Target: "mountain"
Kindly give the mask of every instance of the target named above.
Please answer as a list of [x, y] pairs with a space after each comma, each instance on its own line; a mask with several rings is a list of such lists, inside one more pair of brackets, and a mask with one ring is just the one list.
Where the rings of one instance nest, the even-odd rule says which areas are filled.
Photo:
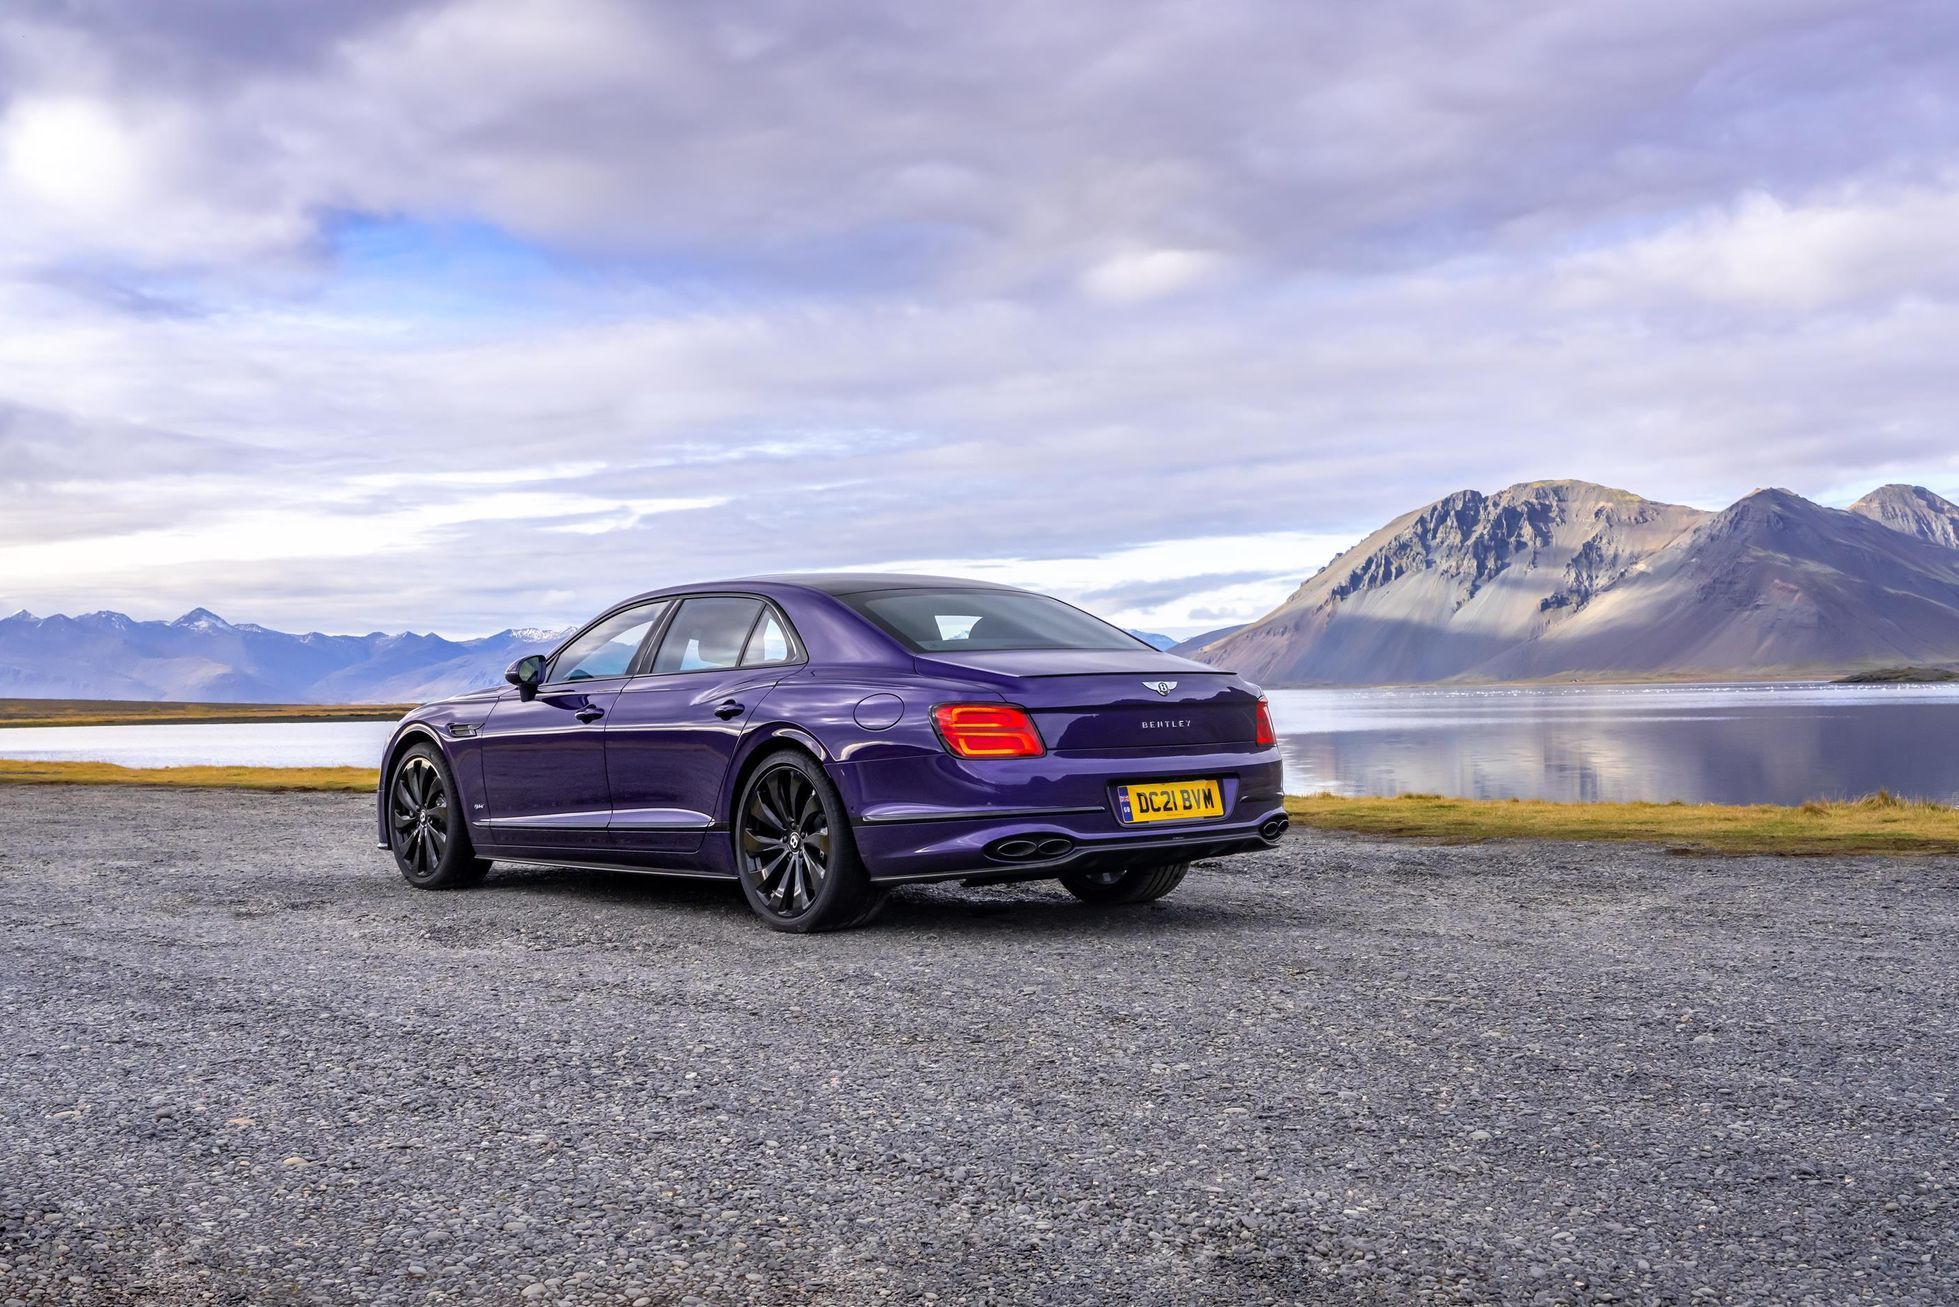
[[372, 633], [364, 636], [283, 633], [254, 625], [235, 625], [200, 607], [170, 622], [138, 622], [116, 611], [41, 618], [22, 611], [0, 620], [0, 696], [244, 702], [414, 703], [498, 681], [508, 664], [521, 654], [550, 648], [562, 633], [512, 629], [475, 640], [453, 641], [434, 635]]
[[1170, 649], [1180, 642], [1176, 638], [1161, 634], [1130, 629], [1126, 632], [1161, 651]]
[[1959, 506], [1922, 487], [1890, 483], [1874, 491], [1851, 505], [1848, 511], [1928, 541], [1950, 548], [1959, 548]]
[[1719, 514], [1650, 500], [1577, 480], [1526, 483], [1490, 495], [1465, 490], [1398, 518], [1331, 562], [1269, 615], [1188, 654], [1270, 684], [1351, 684], [1568, 678], [1631, 679], [1837, 674], [1869, 667], [1959, 660], [1959, 552], [1889, 518], [1824, 508], [1785, 490], [1759, 490]]
[[1168, 651], [1183, 656], [1190, 656], [1194, 651], [1214, 642], [1243, 628], [1245, 624], [1239, 623], [1216, 629], [1191, 637], [1172, 645]]

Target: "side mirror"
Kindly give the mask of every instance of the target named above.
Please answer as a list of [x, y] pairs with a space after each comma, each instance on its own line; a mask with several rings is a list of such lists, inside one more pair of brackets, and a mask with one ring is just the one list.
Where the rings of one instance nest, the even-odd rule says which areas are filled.
[[545, 660], [542, 655], [533, 654], [521, 658], [512, 663], [505, 673], [505, 680], [519, 688], [521, 700], [528, 701], [534, 698], [543, 673]]

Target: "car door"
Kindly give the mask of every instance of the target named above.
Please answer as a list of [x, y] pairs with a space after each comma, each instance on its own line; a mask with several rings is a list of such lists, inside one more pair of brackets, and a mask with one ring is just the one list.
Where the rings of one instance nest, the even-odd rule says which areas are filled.
[[579, 634], [552, 659], [534, 697], [526, 700], [515, 694], [500, 699], [481, 727], [479, 742], [488, 815], [479, 821], [496, 845], [576, 849], [603, 847], [612, 807], [605, 753], [605, 722], [637, 663], [645, 644], [671, 606], [665, 600], [609, 613]]
[[642, 671], [622, 688], [610, 716], [606, 739], [608, 776], [613, 797], [612, 842], [622, 849], [691, 852], [700, 849], [707, 830], [718, 823], [721, 792], [742, 733], [769, 688], [803, 662], [802, 650], [781, 611], [753, 595], [693, 595], [682, 600]]

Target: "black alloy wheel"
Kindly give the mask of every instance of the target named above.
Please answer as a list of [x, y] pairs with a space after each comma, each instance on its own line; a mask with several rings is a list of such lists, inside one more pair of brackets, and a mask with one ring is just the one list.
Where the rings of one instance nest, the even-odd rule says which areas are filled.
[[886, 893], [870, 884], [857, 853], [840, 800], [818, 764], [800, 753], [782, 752], [765, 761], [747, 781], [737, 807], [736, 849], [742, 886], [752, 908], [775, 930], [803, 932], [844, 928], [866, 922], [882, 904]]
[[445, 766], [429, 745], [415, 745], [405, 752], [396, 767], [389, 787], [388, 816], [391, 848], [403, 877], [416, 887], [434, 889], [461, 887], [481, 880], [490, 863], [476, 858]]
[[1060, 877], [1063, 886], [1077, 898], [1087, 903], [1112, 905], [1150, 902], [1167, 895], [1180, 885], [1191, 864], [1184, 862], [1151, 867], [1069, 872]]

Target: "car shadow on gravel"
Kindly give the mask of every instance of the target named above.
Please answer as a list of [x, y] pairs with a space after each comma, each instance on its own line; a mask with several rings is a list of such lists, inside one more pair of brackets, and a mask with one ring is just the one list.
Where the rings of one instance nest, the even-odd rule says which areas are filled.
[[598, 904], [669, 909], [741, 912], [750, 911], [738, 887], [733, 881], [603, 870], [563, 868], [530, 864], [498, 862], [483, 883], [469, 892], [473, 895], [510, 894], [552, 899], [571, 898]]
[[[1114, 907], [1084, 905], [1056, 887], [966, 888], [954, 884], [900, 887], [866, 930], [896, 929], [958, 934], [1017, 933], [1143, 934], [1172, 929], [1180, 932], [1238, 929], [1258, 914], [1235, 911], [1219, 903], [1182, 901], [1174, 897], [1157, 903]], [[501, 862], [471, 896], [516, 895], [536, 900], [575, 901], [607, 907], [749, 919], [753, 915], [737, 884], [727, 881]]]
[[916, 886], [897, 891], [869, 929], [907, 930], [944, 935], [984, 936], [988, 934], [1098, 936], [1139, 936], [1173, 931], [1179, 934], [1242, 929], [1252, 914], [1241, 914], [1212, 903], [1180, 902], [1175, 898], [1143, 905], [1103, 906], [1084, 904], [1058, 890], [1047, 893], [1020, 890], [1007, 896], [996, 890]]

